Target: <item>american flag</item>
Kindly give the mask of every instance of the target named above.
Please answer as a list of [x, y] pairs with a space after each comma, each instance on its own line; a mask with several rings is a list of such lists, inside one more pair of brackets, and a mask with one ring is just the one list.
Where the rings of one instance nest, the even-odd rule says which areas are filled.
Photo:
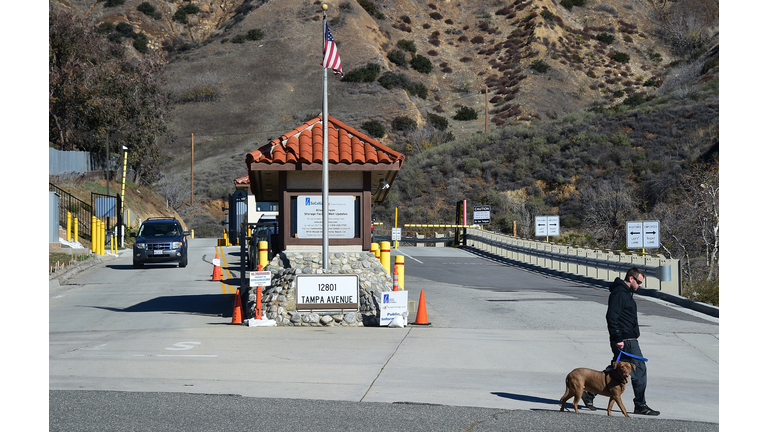
[[335, 75], [339, 75], [344, 76], [341, 65], [341, 60], [338, 51], [327, 22], [325, 24], [324, 58], [323, 61], [323, 67], [332, 69]]

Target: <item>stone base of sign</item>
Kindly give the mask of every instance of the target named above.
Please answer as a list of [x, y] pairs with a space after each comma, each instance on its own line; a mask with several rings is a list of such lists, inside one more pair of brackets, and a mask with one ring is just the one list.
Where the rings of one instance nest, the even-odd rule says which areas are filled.
[[[275, 320], [278, 326], [379, 326], [379, 311], [378, 304], [379, 293], [392, 290], [393, 280], [375, 256], [369, 252], [331, 252], [328, 262], [331, 274], [357, 274], [359, 281], [359, 310], [323, 311], [296, 311], [296, 275], [322, 273], [322, 253], [309, 251], [286, 251], [274, 257], [264, 270], [272, 273], [271, 286], [262, 288], [262, 311], [265, 318]], [[246, 318], [254, 318], [256, 295], [251, 288], [246, 306]]]

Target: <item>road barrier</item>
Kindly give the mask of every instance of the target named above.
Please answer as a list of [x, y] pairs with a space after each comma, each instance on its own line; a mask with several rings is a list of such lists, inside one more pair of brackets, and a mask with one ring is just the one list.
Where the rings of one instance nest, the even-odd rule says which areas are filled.
[[465, 245], [491, 255], [560, 273], [567, 273], [577, 278], [594, 279], [611, 283], [616, 277], [623, 279], [627, 270], [632, 267], [638, 267], [647, 277], [645, 287], [681, 296], [681, 284], [679, 260], [658, 256], [627, 254], [588, 249], [517, 238], [493, 232], [470, 228], [466, 229], [462, 240]]

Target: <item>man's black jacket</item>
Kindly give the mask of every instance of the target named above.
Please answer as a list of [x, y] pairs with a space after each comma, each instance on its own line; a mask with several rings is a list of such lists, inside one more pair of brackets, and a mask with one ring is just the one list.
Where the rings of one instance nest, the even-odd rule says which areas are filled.
[[606, 317], [607, 325], [610, 336], [610, 340], [613, 345], [626, 339], [638, 338], [640, 334], [637, 316], [637, 306], [633, 298], [633, 293], [630, 287], [621, 278], [616, 278], [609, 288], [610, 292]]

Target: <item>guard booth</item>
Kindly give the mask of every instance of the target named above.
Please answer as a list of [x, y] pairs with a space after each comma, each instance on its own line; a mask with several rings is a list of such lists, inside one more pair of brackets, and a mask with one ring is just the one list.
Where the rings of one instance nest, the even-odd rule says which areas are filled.
[[[245, 156], [253, 203], [276, 203], [279, 232], [276, 248], [283, 251], [322, 251], [322, 201], [323, 137], [322, 116], [318, 116]], [[371, 244], [370, 232], [372, 204], [384, 200], [404, 161], [404, 155], [334, 118], [328, 116], [328, 186], [329, 194], [328, 217], [328, 239], [330, 252], [356, 252], [369, 251]]]

